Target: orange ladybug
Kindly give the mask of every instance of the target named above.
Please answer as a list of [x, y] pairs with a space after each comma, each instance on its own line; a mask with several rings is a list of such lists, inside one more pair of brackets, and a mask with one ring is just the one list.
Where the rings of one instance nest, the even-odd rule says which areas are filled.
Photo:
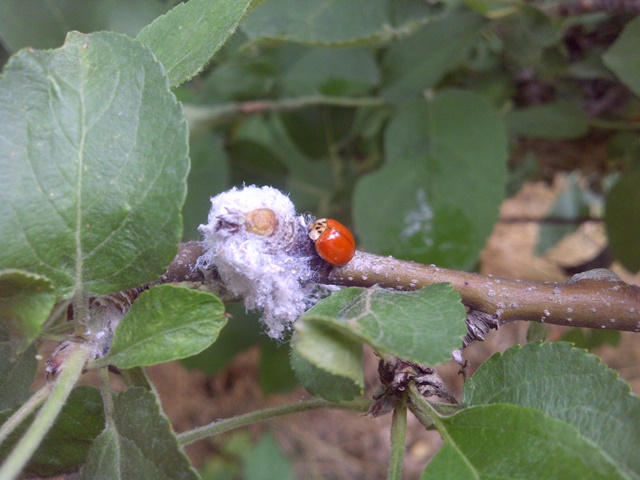
[[328, 262], [335, 266], [341, 266], [349, 262], [354, 256], [356, 251], [354, 238], [351, 232], [341, 223], [333, 219], [322, 218], [315, 221], [310, 225], [308, 234], [310, 239], [314, 241], [316, 250], [319, 256]]

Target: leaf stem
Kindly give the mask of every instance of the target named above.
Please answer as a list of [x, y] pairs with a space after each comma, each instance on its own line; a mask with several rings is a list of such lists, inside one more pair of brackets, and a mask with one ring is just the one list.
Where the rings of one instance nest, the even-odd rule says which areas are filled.
[[89, 355], [88, 347], [83, 344], [76, 344], [74, 350], [70, 352], [56, 380], [46, 401], [37, 414], [34, 420], [6, 460], [0, 469], [0, 480], [10, 480], [16, 478], [40, 444], [42, 440], [53, 424], [75, 384], [81, 375]]
[[425, 428], [429, 429], [433, 429], [436, 423], [434, 416], [440, 418], [452, 415], [465, 408], [462, 404], [458, 404], [438, 403], [432, 404], [427, 401], [417, 387], [415, 383], [410, 383], [409, 388], [409, 400], [408, 405], [409, 409]]
[[312, 106], [324, 105], [351, 108], [366, 106], [385, 106], [384, 100], [376, 97], [347, 97], [320, 95], [310, 95], [294, 98], [283, 98], [276, 100], [257, 100], [245, 102], [230, 103], [207, 106], [191, 105], [184, 105], [185, 116], [190, 123], [197, 124], [203, 123], [218, 125], [230, 121], [239, 116], [261, 114], [275, 112], [296, 110]]
[[[409, 388], [410, 406], [412, 413], [417, 416], [421, 423], [425, 424], [423, 419], [428, 419], [431, 425], [435, 426], [445, 443], [448, 444], [460, 454], [460, 458], [464, 461], [470, 471], [475, 473], [474, 478], [481, 478], [476, 470], [475, 466], [468, 462], [467, 456], [460, 450], [458, 445], [450, 434], [449, 430], [444, 420], [445, 416], [439, 413], [422, 395], [415, 384], [410, 384]], [[419, 417], [416, 412], [421, 412]]]
[[109, 375], [108, 368], [104, 367], [98, 369], [99, 382], [101, 395], [102, 397], [105, 414], [105, 418], [108, 424], [109, 423], [113, 422], [113, 414], [114, 408], [113, 397], [111, 391], [109, 380]]
[[125, 383], [128, 387], [142, 387], [149, 391], [153, 392], [157, 397], [158, 395], [153, 384], [150, 380], [148, 376], [144, 367], [135, 367], [130, 369], [124, 370], [122, 373], [122, 378]]
[[433, 417], [438, 417], [439, 414], [424, 397], [417, 387], [414, 383], [410, 383], [408, 392], [409, 400], [408, 404], [411, 411], [422, 424], [428, 429], [433, 429], [434, 425], [436, 425], [436, 419]]
[[180, 447], [210, 436], [220, 434], [234, 429], [255, 423], [290, 414], [295, 413], [320, 409], [350, 410], [365, 413], [368, 409], [371, 402], [368, 400], [364, 400], [336, 403], [328, 402], [321, 399], [314, 399], [297, 403], [278, 406], [256, 411], [226, 419], [221, 420], [217, 420], [207, 425], [178, 434], [178, 440]]
[[388, 480], [402, 480], [403, 465], [406, 441], [407, 411], [407, 407], [403, 404], [396, 407], [393, 412], [391, 430], [391, 456], [388, 473]]
[[[57, 304], [52, 311], [49, 316], [42, 328], [43, 331], [48, 332], [54, 329], [54, 324], [60, 320], [64, 315], [66, 318], [66, 313], [71, 302], [70, 300], [66, 300]], [[69, 323], [61, 325], [66, 329], [63, 331], [67, 332], [71, 330]]]
[[51, 384], [46, 384], [36, 392], [0, 427], [0, 444], [14, 431], [17, 426], [42, 404], [51, 390]]

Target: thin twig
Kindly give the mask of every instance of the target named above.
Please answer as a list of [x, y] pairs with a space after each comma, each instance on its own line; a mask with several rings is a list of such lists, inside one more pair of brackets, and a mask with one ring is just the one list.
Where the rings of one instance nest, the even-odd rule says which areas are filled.
[[38, 447], [58, 416], [76, 382], [81, 375], [89, 355], [88, 347], [84, 344], [77, 343], [66, 358], [65, 362], [58, 375], [46, 401], [27, 430], [6, 460], [0, 469], [0, 480], [11, 480], [17, 477]]
[[0, 427], [0, 445], [19, 425], [23, 421], [34, 411], [41, 405], [50, 393], [52, 384], [47, 383], [36, 392]]
[[183, 446], [212, 435], [216, 435], [241, 427], [255, 423], [290, 414], [295, 413], [320, 409], [333, 409], [357, 411], [362, 413], [366, 412], [371, 402], [367, 400], [337, 403], [333, 403], [320, 399], [313, 399], [311, 400], [264, 409], [222, 420], [218, 420], [198, 428], [181, 433], [178, 436], [179, 445]]
[[103, 405], [105, 413], [106, 422], [113, 427], [113, 417], [114, 407], [113, 394], [111, 390], [109, 379], [109, 373], [107, 367], [103, 368], [99, 368], [98, 370], [100, 390], [103, 402]]
[[296, 98], [283, 98], [276, 100], [256, 100], [244, 102], [238, 102], [206, 106], [207, 105], [184, 105], [185, 115], [190, 123], [205, 123], [209, 125], [217, 125], [228, 122], [238, 117], [244, 116], [287, 111], [292, 111], [315, 106], [329, 106], [351, 108], [366, 106], [375, 106], [379, 107], [385, 105], [384, 99], [376, 97], [345, 97], [321, 95], [312, 95]]
[[403, 465], [406, 441], [407, 413], [407, 407], [403, 404], [397, 406], [393, 411], [391, 431], [391, 457], [387, 476], [388, 480], [402, 480]]

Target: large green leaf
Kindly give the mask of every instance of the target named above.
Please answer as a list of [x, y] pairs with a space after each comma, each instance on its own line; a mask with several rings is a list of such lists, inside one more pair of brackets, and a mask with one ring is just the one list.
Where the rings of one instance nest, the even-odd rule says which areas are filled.
[[12, 408], [21, 404], [29, 398], [31, 385], [35, 376], [38, 362], [36, 358], [37, 351], [34, 344], [20, 355], [14, 358], [14, 345], [10, 340], [10, 336], [5, 326], [0, 324], [0, 411]]
[[[176, 95], [185, 95], [195, 104], [208, 104], [215, 108], [220, 103], [238, 101], [272, 98], [276, 90], [275, 86], [278, 78], [286, 69], [288, 64], [297, 57], [290, 52], [299, 46], [286, 45], [264, 52], [260, 55], [250, 56], [241, 51], [241, 45], [246, 41], [246, 37], [240, 30], [235, 33], [216, 55], [215, 66], [203, 72], [198, 78], [197, 89], [192, 88], [191, 84], [186, 84], [176, 91]], [[189, 111], [186, 107], [187, 120]], [[205, 128], [209, 128], [209, 124], [205, 124]]]
[[[72, 390], [60, 414], [31, 459], [25, 468], [24, 473], [31, 476], [49, 477], [62, 474], [78, 468], [85, 462], [90, 448], [94, 440], [105, 427], [104, 410], [100, 393], [97, 389], [86, 386], [81, 386]], [[10, 435], [0, 448], [0, 458], [4, 458], [22, 436], [33, 419], [33, 414]]]
[[225, 325], [224, 305], [218, 298], [209, 293], [171, 285], [160, 285], [142, 293], [122, 320], [116, 331], [109, 354], [96, 361], [94, 366], [114, 365], [123, 369], [156, 364], [187, 357], [199, 353], [216, 340], [220, 331]]
[[197, 74], [210, 60], [236, 29], [240, 21], [251, 8], [255, 0], [191, 0], [186, 3], [180, 3], [169, 12], [158, 18], [139, 33], [137, 39], [152, 50], [154, 54], [162, 64], [172, 87], [179, 85]]
[[161, 68], [151, 54], [138, 43], [122, 35], [110, 33], [83, 35], [71, 32], [64, 47], [49, 51], [22, 51], [10, 60], [0, 81], [0, 123], [6, 127], [0, 139], [0, 255], [0, 268], [18, 268], [46, 276], [53, 282], [57, 295], [68, 296], [78, 289], [90, 294], [103, 294], [140, 284], [160, 276], [174, 255], [182, 232], [180, 210], [185, 194], [185, 179], [188, 168], [186, 127], [180, 106], [169, 90]]
[[257, 7], [252, 15], [243, 23], [242, 28], [251, 40], [255, 42], [286, 41], [322, 45], [359, 45], [377, 43], [390, 40], [399, 35], [406, 34], [418, 28], [432, 18], [444, 15], [451, 6], [460, 2], [448, 0], [432, 4], [415, 0], [396, 2], [392, 0], [353, 0], [345, 2], [337, 2], [333, 0], [270, 0]]
[[356, 231], [365, 250], [381, 254], [388, 254], [421, 262], [463, 269], [471, 269], [498, 217], [498, 210], [504, 194], [506, 178], [507, 140], [501, 118], [487, 102], [475, 94], [456, 90], [446, 90], [423, 101], [415, 102], [400, 109], [390, 122], [385, 133], [385, 143], [387, 164], [372, 174], [362, 178], [355, 187], [353, 212]]
[[168, 420], [161, 410], [156, 396], [142, 387], [136, 387], [127, 390], [115, 396], [112, 415], [107, 420], [107, 428], [95, 441], [89, 453], [87, 462], [83, 468], [81, 478], [87, 480], [102, 479], [180, 480], [198, 479], [197, 474], [191, 467], [188, 459], [179, 446], [175, 435]]
[[589, 116], [575, 104], [564, 102], [554, 102], [510, 111], [505, 117], [505, 121], [510, 134], [517, 136], [562, 139], [580, 138], [587, 133], [589, 126]]
[[77, 30], [86, 33], [101, 30], [115, 31], [135, 36], [141, 28], [168, 9], [167, 2], [155, 0], [111, 0], [107, 1], [61, 0], [49, 1], [35, 0], [0, 0], [0, 40], [8, 50], [14, 52], [23, 47], [42, 48], [53, 48], [61, 45], [68, 31]]
[[323, 94], [328, 95], [349, 95], [353, 96], [365, 94], [379, 83], [380, 73], [372, 52], [367, 49], [348, 49], [308, 48], [291, 64], [281, 76], [281, 82], [285, 91], [293, 95]]
[[4, 326], [9, 333], [13, 355], [21, 353], [37, 338], [55, 303], [55, 296], [50, 281], [44, 277], [17, 270], [5, 270], [0, 272], [0, 325]]
[[605, 53], [602, 58], [606, 66], [612, 70], [636, 95], [640, 95], [640, 50], [638, 46], [640, 43], [640, 18], [636, 18], [630, 21], [611, 47]]
[[602, 364], [599, 358], [564, 343], [544, 344], [533, 343], [522, 347], [515, 347], [494, 356], [480, 367], [476, 373], [465, 385], [464, 402], [470, 406], [503, 403], [509, 403], [540, 410], [552, 417], [572, 425], [580, 435], [601, 451], [597, 456], [607, 456], [629, 478], [640, 478], [640, 461], [636, 446], [640, 444], [640, 399], [631, 393], [629, 385], [618, 378], [616, 373]]
[[614, 461], [579, 433], [573, 426], [546, 415], [538, 410], [512, 405], [497, 404], [466, 409], [450, 417], [442, 419], [442, 429], [446, 431], [447, 444], [430, 463], [421, 478], [425, 480], [429, 479], [448, 480], [483, 479], [562, 480], [571, 478], [613, 480], [627, 478], [618, 470]]
[[461, 62], [470, 43], [477, 38], [478, 33], [487, 22], [483, 16], [471, 12], [460, 10], [428, 24], [418, 32], [392, 45], [385, 53], [382, 59], [381, 68], [384, 73], [382, 95], [386, 100], [398, 102], [417, 97], [426, 90], [434, 87], [448, 71]]
[[391, 354], [406, 360], [429, 365], [439, 364], [449, 360], [453, 351], [460, 348], [462, 340], [467, 331], [465, 323], [466, 311], [460, 300], [459, 295], [447, 284], [439, 284], [412, 292], [398, 292], [377, 288], [363, 289], [353, 288], [334, 292], [331, 296], [319, 303], [298, 320], [299, 324], [315, 323], [328, 325], [372, 346], [378, 352]]
[[286, 128], [281, 117], [276, 115], [265, 118], [254, 117], [242, 123], [234, 133], [234, 141], [236, 145], [253, 147], [248, 153], [255, 152], [254, 148], [259, 147], [263, 153], [260, 158], [265, 158], [267, 153], [288, 169], [287, 190], [291, 195], [299, 212], [314, 208], [333, 191], [333, 178], [331, 174], [331, 165], [327, 162], [312, 161], [293, 141]]
[[640, 244], [640, 187], [640, 168], [636, 168], [622, 178], [611, 190], [607, 196], [606, 201], [605, 218], [609, 243], [617, 259], [629, 270], [633, 272], [640, 271], [640, 249], [636, 247]]

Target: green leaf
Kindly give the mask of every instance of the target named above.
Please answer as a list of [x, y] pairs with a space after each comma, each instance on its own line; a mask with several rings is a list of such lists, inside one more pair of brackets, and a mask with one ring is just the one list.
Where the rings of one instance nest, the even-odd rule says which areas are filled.
[[507, 197], [515, 196], [522, 188], [526, 182], [539, 175], [540, 167], [536, 157], [531, 151], [525, 154], [524, 158], [514, 165], [510, 165], [509, 171], [509, 175], [506, 187]]
[[162, 413], [156, 396], [141, 387], [129, 389], [115, 396], [112, 416], [107, 421], [107, 428], [97, 439], [90, 450], [87, 462], [82, 471], [81, 479], [117, 479], [163, 480], [198, 479], [197, 473], [191, 468], [188, 458], [179, 447], [176, 437], [166, 416]]
[[500, 403], [511, 403], [540, 410], [550, 416], [574, 426], [581, 436], [601, 451], [598, 456], [607, 455], [628, 478], [640, 478], [640, 458], [636, 453], [635, 445], [640, 445], [640, 399], [631, 393], [629, 385], [618, 378], [616, 373], [602, 364], [600, 359], [565, 343], [543, 344], [534, 343], [519, 347], [514, 347], [501, 354], [496, 354], [481, 366], [473, 377], [464, 386], [464, 402], [470, 406]]
[[171, 87], [176, 87], [197, 74], [210, 60], [236, 29], [239, 23], [255, 2], [255, 0], [191, 0], [186, 3], [180, 3], [169, 12], [158, 18], [139, 33], [137, 39], [144, 45], [148, 46], [163, 65]]
[[[547, 214], [547, 216], [555, 218], [563, 218], [569, 220], [575, 220], [589, 216], [589, 206], [584, 189], [580, 185], [579, 178], [575, 175], [569, 175], [566, 180], [567, 184], [557, 197], [553, 206]], [[541, 254], [553, 247], [567, 235], [576, 231], [579, 226], [579, 222], [575, 221], [574, 223], [560, 224], [551, 224], [543, 223], [540, 227], [538, 234], [538, 242], [536, 246], [536, 254]]]
[[[237, 31], [216, 55], [215, 65], [199, 76], [198, 87], [195, 91], [190, 84], [183, 85], [175, 94], [179, 95], [184, 94], [189, 95], [190, 101], [195, 103], [210, 104], [213, 98], [216, 103], [272, 98], [275, 92], [274, 88], [278, 77], [295, 56], [290, 54], [291, 45], [263, 52], [261, 55], [249, 56], [239, 50], [246, 41], [246, 36], [241, 31]], [[284, 54], [281, 49], [288, 50]]]
[[610, 246], [615, 256], [623, 265], [627, 269], [632, 272], [640, 272], [640, 249], [635, 247], [640, 244], [640, 187], [640, 168], [636, 168], [623, 177], [610, 191], [606, 198], [605, 219]]
[[14, 346], [10, 339], [10, 335], [5, 326], [0, 323], [0, 411], [13, 408], [25, 402], [30, 397], [30, 388], [36, 373], [38, 362], [36, 358], [37, 351], [35, 345], [32, 345], [14, 359]]
[[506, 178], [507, 140], [500, 117], [484, 99], [472, 93], [455, 90], [446, 90], [425, 101], [414, 102], [400, 109], [390, 122], [385, 132], [385, 143], [387, 163], [383, 168], [361, 179], [355, 187], [353, 213], [355, 225], [363, 249], [374, 253], [397, 256], [425, 263], [433, 263], [446, 267], [468, 269], [472, 267], [493, 228], [504, 193]]
[[[569, 424], [548, 416], [538, 410], [512, 405], [495, 404], [486, 406], [468, 408], [450, 417], [442, 418], [442, 429], [446, 430], [447, 446], [442, 461], [437, 454], [423, 474], [422, 479], [523, 479], [567, 479], [571, 478], [612, 480], [626, 478], [616, 467], [615, 462]], [[451, 473], [462, 473], [454, 478]]]
[[44, 277], [17, 270], [5, 270], [0, 272], [0, 324], [6, 328], [9, 334], [12, 356], [20, 354], [37, 338], [55, 303], [56, 299], [50, 281]]
[[384, 73], [382, 96], [388, 101], [399, 102], [413, 98], [436, 85], [446, 73], [463, 60], [466, 49], [486, 24], [486, 19], [480, 15], [466, 11], [458, 11], [430, 23], [413, 35], [394, 44], [387, 50], [382, 60], [381, 68]]
[[168, 9], [166, 2], [154, 0], [117, 0], [88, 2], [84, 0], [70, 0], [50, 2], [42, 2], [42, 0], [0, 0], [0, 38], [5, 47], [14, 52], [23, 47], [40, 48], [53, 48], [61, 45], [68, 31], [75, 30], [87, 33], [102, 30], [115, 31], [133, 36], [145, 25]]
[[0, 138], [0, 254], [0, 268], [18, 268], [46, 276], [52, 281], [59, 296], [69, 296], [78, 289], [88, 294], [104, 294], [142, 284], [161, 275], [175, 254], [182, 230], [180, 211], [184, 199], [188, 166], [186, 125], [180, 107], [167, 87], [161, 68], [150, 53], [136, 42], [120, 34], [102, 33], [87, 35], [71, 33], [62, 49], [47, 51], [22, 51], [10, 60], [0, 81], [0, 123], [10, 126]]
[[212, 449], [219, 453], [216, 455], [210, 455], [207, 459], [205, 464], [198, 469], [201, 476], [202, 480], [237, 480], [240, 476], [242, 465], [245, 461], [252, 453], [252, 448], [255, 444], [250, 433], [247, 429], [242, 429], [227, 433], [223, 436], [214, 436], [209, 439]]
[[260, 389], [264, 394], [283, 393], [289, 391], [298, 385], [295, 374], [290, 365], [290, 348], [286, 345], [280, 345], [271, 339], [266, 339], [260, 342], [261, 348], [259, 378]]
[[258, 343], [264, 328], [259, 323], [259, 314], [246, 312], [243, 304], [237, 303], [227, 305], [227, 312], [230, 319], [222, 329], [216, 342], [200, 353], [181, 360], [181, 363], [190, 369], [199, 369], [209, 376], [213, 376], [230, 362], [239, 353]]
[[331, 0], [271, 0], [261, 4], [243, 24], [242, 29], [254, 43], [285, 42], [293, 42], [318, 45], [337, 45], [341, 46], [368, 45], [389, 41], [398, 35], [406, 34], [418, 28], [432, 18], [443, 15], [457, 2], [447, 1], [431, 5], [427, 3], [414, 0], [395, 2], [391, 0], [354, 0], [346, 2], [338, 2]]
[[542, 342], [546, 340], [548, 333], [548, 327], [545, 323], [531, 322], [529, 323], [526, 333], [526, 343], [530, 343], [540, 341]]
[[216, 297], [208, 293], [168, 284], [157, 286], [141, 294], [122, 320], [115, 333], [111, 349], [107, 355], [94, 362], [94, 367], [113, 365], [123, 369], [156, 364], [187, 357], [199, 353], [215, 341], [226, 322], [223, 303]]
[[[561, 340], [567, 342], [572, 343], [575, 347], [592, 351], [598, 348], [606, 345], [613, 346], [619, 346], [621, 339], [621, 331], [607, 329], [601, 330], [575, 328], [571, 328], [562, 335]], [[537, 324], [535, 321], [531, 323]]]
[[[89, 453], [90, 457], [82, 469], [80, 479], [82, 480], [127, 478], [122, 476], [122, 472], [133, 473], [140, 475], [135, 478], [163, 478], [155, 470], [153, 463], [149, 461], [146, 465], [142, 466], [146, 459], [140, 459], [135, 448], [135, 442], [132, 442], [125, 438], [120, 439], [117, 432], [114, 428], [109, 428], [102, 433], [94, 442]], [[155, 476], [143, 477], [142, 472], [148, 475], [150, 474]], [[136, 467], [143, 471], [139, 473], [135, 471]], [[125, 454], [123, 459], [122, 453]]]
[[[499, 24], [501, 49], [500, 62], [507, 60], [508, 64], [518, 69], [523, 68], [548, 68], [545, 56], [557, 49], [564, 33], [560, 28], [558, 23], [541, 9], [531, 5], [521, 4], [518, 8], [518, 14], [508, 14]], [[510, 7], [500, 3], [499, 7], [508, 11]], [[565, 59], [562, 64], [567, 64]]]
[[291, 364], [298, 380], [311, 394], [336, 402], [351, 400], [362, 393], [364, 386], [364, 373], [362, 363], [362, 347], [361, 343], [320, 322], [306, 322], [299, 319], [295, 324], [295, 331], [292, 342]]
[[555, 102], [509, 111], [504, 118], [510, 135], [538, 138], [569, 139], [583, 137], [589, 129], [589, 118], [586, 113], [575, 104], [566, 102]]
[[476, 480], [480, 478], [478, 474], [456, 447], [449, 443], [445, 443], [440, 449], [434, 457], [429, 462], [420, 480], [438, 479], [439, 480]]
[[[277, 116], [284, 128], [284, 132], [288, 137], [293, 146], [303, 154], [308, 165], [318, 168], [318, 164], [326, 164], [331, 156], [331, 149], [337, 143], [345, 141], [343, 135], [347, 135], [347, 124], [351, 122], [356, 112], [352, 109], [319, 105], [314, 107], [284, 112]], [[321, 189], [329, 187], [333, 193], [333, 182], [317, 179]], [[291, 162], [291, 173], [296, 177], [305, 170], [295, 168], [293, 164], [298, 162]], [[324, 175], [331, 177], [329, 168], [326, 168]], [[332, 135], [332, 141], [327, 143], [327, 135]], [[291, 187], [296, 183], [297, 179], [291, 178]], [[309, 189], [311, 185], [306, 185], [304, 189]], [[333, 135], [339, 135], [341, 138], [334, 138]]]
[[367, 49], [344, 49], [310, 48], [294, 61], [282, 75], [281, 82], [286, 93], [294, 95], [303, 95], [316, 94], [353, 96], [365, 94], [378, 84], [380, 78], [380, 74], [372, 52]]
[[640, 50], [637, 48], [640, 43], [640, 18], [635, 18], [627, 24], [612, 46], [603, 54], [602, 58], [605, 65], [613, 71], [623, 83], [633, 91], [636, 95], [640, 95]]
[[[49, 477], [62, 474], [78, 468], [85, 462], [90, 448], [94, 440], [104, 428], [105, 424], [103, 404], [100, 393], [95, 387], [81, 386], [72, 390], [60, 414], [31, 459], [25, 468], [24, 473], [30, 476]], [[33, 419], [33, 414], [10, 435], [0, 448], [0, 458], [4, 458], [10, 450], [21, 437]]]
[[292, 462], [287, 459], [274, 436], [266, 433], [252, 449], [249, 455], [246, 456], [244, 464], [244, 473], [243, 478], [246, 480], [294, 480]]
[[[275, 115], [266, 119], [255, 117], [244, 122], [237, 129], [234, 136], [234, 142], [262, 147], [260, 158], [264, 159], [267, 153], [273, 156], [274, 160], [287, 167], [288, 171], [287, 184], [287, 190], [291, 195], [299, 211], [315, 208], [326, 195], [333, 190], [332, 177], [329, 163], [313, 161], [303, 153], [293, 141], [280, 116]], [[254, 149], [249, 151], [250, 155], [254, 153]]]
[[229, 159], [219, 139], [210, 131], [191, 139], [190, 147], [191, 165], [188, 180], [188, 194], [183, 210], [185, 239], [195, 240], [199, 239], [200, 235], [197, 230], [198, 226], [206, 220], [210, 207], [210, 197], [222, 192], [228, 188], [230, 179]]
[[363, 289], [351, 288], [335, 292], [310, 310], [296, 323], [323, 323], [333, 327], [369, 344], [377, 351], [391, 354], [407, 360], [423, 364], [433, 365], [448, 361], [451, 357], [452, 352], [460, 347], [462, 339], [466, 333], [466, 311], [458, 295], [449, 284], [438, 284], [411, 292], [398, 292], [377, 288]]

